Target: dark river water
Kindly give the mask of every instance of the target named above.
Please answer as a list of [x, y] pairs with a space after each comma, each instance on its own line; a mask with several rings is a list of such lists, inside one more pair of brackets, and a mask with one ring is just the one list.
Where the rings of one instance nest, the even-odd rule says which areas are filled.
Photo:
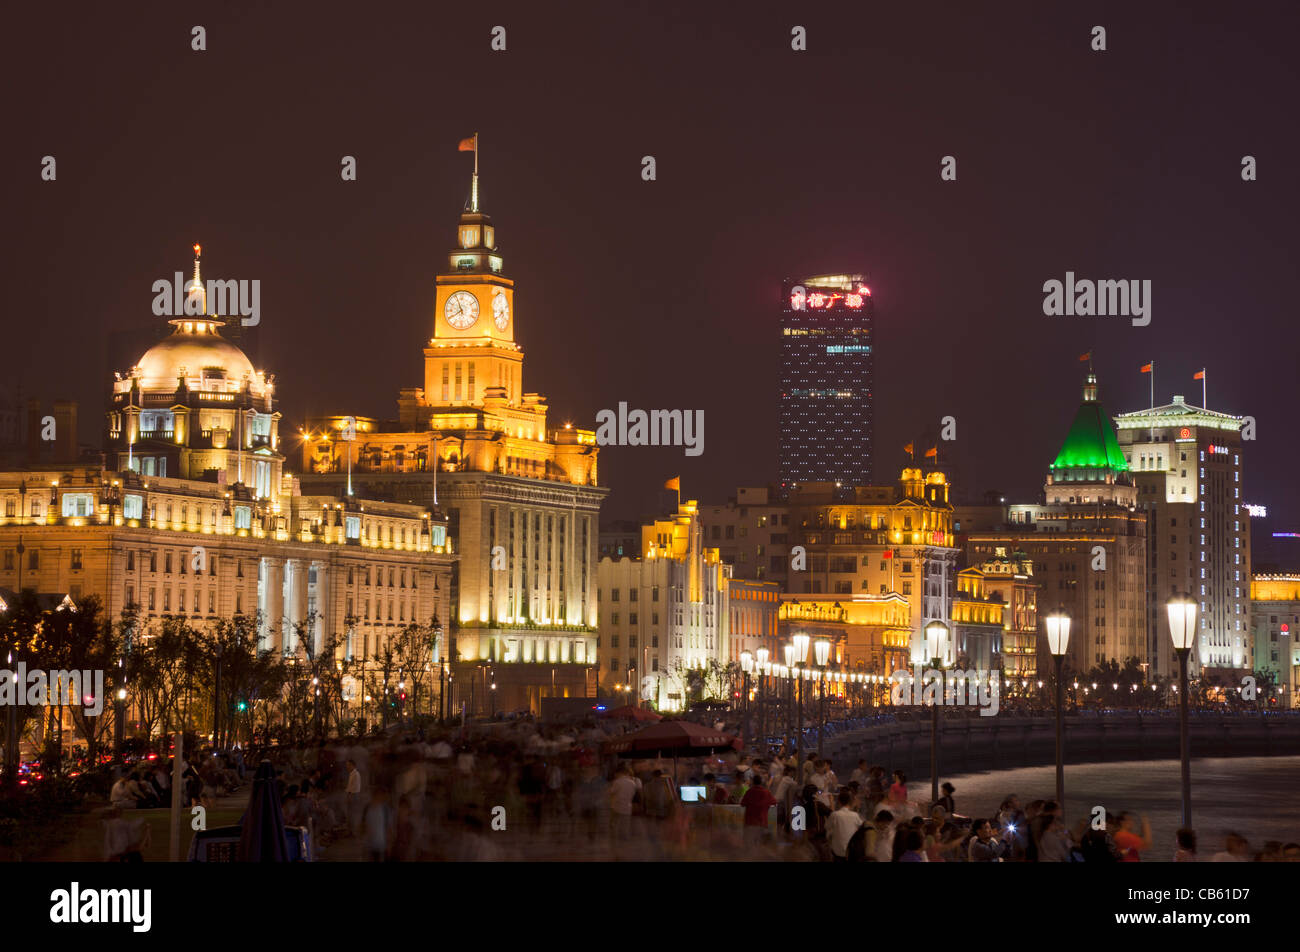
[[[1269, 840], [1300, 843], [1300, 757], [1194, 758], [1191, 765], [1193, 826], [1198, 835], [1198, 856], [1203, 862], [1223, 849], [1224, 834], [1231, 829], [1249, 839], [1252, 853]], [[1171, 861], [1175, 848], [1175, 833], [1181, 824], [1180, 766], [1177, 759], [1068, 765], [1064, 768], [1068, 824], [1072, 826], [1098, 804], [1115, 813], [1127, 810], [1148, 816], [1155, 844], [1143, 860]], [[1004, 797], [1015, 792], [1023, 806], [1035, 799], [1052, 799], [1055, 795], [1055, 766], [1020, 768], [943, 777], [956, 787], [955, 799], [958, 813], [976, 817], [994, 815]], [[912, 796], [929, 797], [928, 780], [909, 785]]]

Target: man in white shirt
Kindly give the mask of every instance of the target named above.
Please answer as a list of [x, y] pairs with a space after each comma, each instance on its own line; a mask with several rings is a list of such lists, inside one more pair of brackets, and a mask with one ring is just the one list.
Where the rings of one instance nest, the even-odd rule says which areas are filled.
[[114, 783], [109, 797], [111, 804], [116, 807], [133, 807], [137, 803], [128, 778], [125, 774]]
[[361, 818], [361, 776], [354, 761], [350, 759], [346, 761], [347, 777], [345, 792], [346, 807], [349, 824], [355, 832], [358, 828]]
[[633, 811], [633, 802], [638, 790], [638, 785], [626, 764], [619, 766], [609, 791], [610, 801], [611, 831], [615, 842], [628, 839]]
[[826, 830], [829, 844], [834, 862], [846, 862], [848, 845], [853, 836], [863, 826], [863, 820], [853, 807], [851, 794], [846, 790], [839, 793], [837, 800], [838, 808], [826, 819]]

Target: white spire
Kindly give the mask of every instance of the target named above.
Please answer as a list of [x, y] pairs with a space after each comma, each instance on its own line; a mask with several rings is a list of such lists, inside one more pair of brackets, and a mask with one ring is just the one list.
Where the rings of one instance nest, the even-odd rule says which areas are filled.
[[186, 287], [185, 313], [192, 315], [205, 315], [207, 310], [206, 305], [206, 293], [201, 277], [200, 268], [201, 246], [196, 243], [193, 247], [194, 254], [193, 277]]

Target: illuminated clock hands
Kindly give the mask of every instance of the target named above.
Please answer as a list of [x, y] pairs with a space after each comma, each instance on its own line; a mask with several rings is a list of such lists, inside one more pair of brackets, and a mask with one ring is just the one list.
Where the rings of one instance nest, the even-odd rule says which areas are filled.
[[504, 331], [508, 325], [509, 319], [509, 305], [504, 293], [498, 292], [494, 298], [492, 306], [495, 323], [498, 329]]
[[457, 291], [449, 296], [444, 306], [444, 316], [448, 323], [456, 329], [466, 329], [470, 327], [477, 321], [479, 313], [479, 307], [477, 299], [467, 291]]

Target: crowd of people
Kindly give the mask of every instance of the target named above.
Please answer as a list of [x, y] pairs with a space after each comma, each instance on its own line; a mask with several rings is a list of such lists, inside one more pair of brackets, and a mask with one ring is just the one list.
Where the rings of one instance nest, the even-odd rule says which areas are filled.
[[[1084, 816], [1071, 826], [1056, 801], [1007, 795], [991, 815], [972, 817], [960, 812], [955, 786], [945, 782], [936, 801], [912, 795], [905, 773], [860, 761], [843, 781], [828, 758], [776, 751], [764, 758], [731, 751], [699, 757], [619, 759], [604, 752], [610, 733], [631, 728], [605, 724], [550, 730], [527, 720], [450, 732], [392, 733], [381, 739], [345, 740], [303, 748], [275, 747], [196, 756], [196, 763], [183, 763], [184, 803], [210, 805], [217, 797], [237, 793], [246, 779], [245, 765], [268, 760], [275, 766], [285, 824], [309, 829], [315, 859], [383, 861], [550, 859], [754, 859], [842, 862], [969, 862], [1300, 861], [1300, 843], [1269, 842], [1254, 850], [1243, 837], [1229, 832], [1222, 850], [1203, 855], [1193, 830], [1179, 829], [1173, 843], [1155, 843], [1147, 820], [1132, 813]], [[114, 812], [170, 802], [170, 771], [161, 764], [125, 775], [112, 788]]]

